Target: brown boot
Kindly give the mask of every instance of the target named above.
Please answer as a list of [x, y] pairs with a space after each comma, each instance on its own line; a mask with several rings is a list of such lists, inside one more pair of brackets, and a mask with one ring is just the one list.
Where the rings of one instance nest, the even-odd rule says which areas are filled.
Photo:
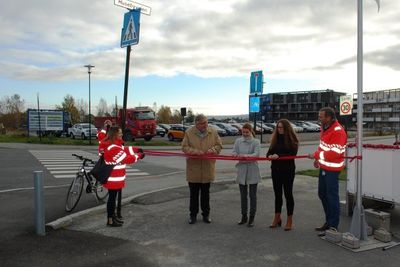
[[282, 222], [281, 219], [280, 215], [282, 214], [278, 213], [275, 213], [274, 218], [272, 223], [269, 227], [269, 228], [273, 228], [280, 227]]
[[293, 219], [293, 215], [289, 215], [291, 216], [288, 216], [286, 226], [285, 224], [284, 230], [286, 231], [290, 231], [292, 229]]

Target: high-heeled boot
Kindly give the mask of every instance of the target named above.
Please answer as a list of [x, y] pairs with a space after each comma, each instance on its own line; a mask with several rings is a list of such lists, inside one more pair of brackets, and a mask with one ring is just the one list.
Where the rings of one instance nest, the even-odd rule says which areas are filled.
[[272, 223], [269, 227], [269, 228], [273, 228], [280, 227], [282, 222], [281, 221], [281, 213], [275, 213], [274, 218]]
[[293, 215], [289, 215], [291, 216], [288, 216], [286, 226], [285, 224], [284, 230], [286, 231], [290, 231], [292, 229], [293, 223]]
[[242, 215], [242, 217], [240, 221], [239, 220], [238, 225], [242, 225], [246, 223], [247, 223], [248, 218], [247, 215]]

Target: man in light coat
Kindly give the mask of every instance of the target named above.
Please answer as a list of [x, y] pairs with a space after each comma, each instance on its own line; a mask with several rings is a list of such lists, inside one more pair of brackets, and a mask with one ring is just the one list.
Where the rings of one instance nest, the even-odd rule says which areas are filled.
[[[200, 194], [200, 202], [202, 213], [204, 223], [211, 223], [211, 220], [209, 216], [210, 211], [209, 196], [210, 183], [215, 179], [215, 160], [187, 158], [186, 176], [190, 191], [190, 211], [189, 224], [195, 224], [197, 219], [197, 214], [199, 211], [199, 192]], [[195, 117], [195, 126], [188, 129], [185, 134], [182, 144], [182, 150], [185, 154], [192, 155], [214, 155], [219, 154], [222, 148], [221, 140], [216, 130], [208, 126], [208, 119], [202, 114], [200, 114]]]

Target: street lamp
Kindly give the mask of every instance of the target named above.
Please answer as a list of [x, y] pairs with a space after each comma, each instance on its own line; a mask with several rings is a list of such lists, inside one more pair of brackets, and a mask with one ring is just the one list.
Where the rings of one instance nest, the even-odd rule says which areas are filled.
[[91, 113], [91, 81], [90, 77], [91, 73], [91, 68], [94, 68], [95, 66], [89, 64], [84, 66], [85, 67], [88, 69], [89, 81], [89, 108], [88, 106], [89, 112], [88, 116], [89, 118], [89, 123], [88, 121], [89, 127], [89, 145], [91, 145]]

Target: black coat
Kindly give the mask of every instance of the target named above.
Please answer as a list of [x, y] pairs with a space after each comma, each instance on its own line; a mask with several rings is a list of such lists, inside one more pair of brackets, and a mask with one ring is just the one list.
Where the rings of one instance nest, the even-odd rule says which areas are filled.
[[[280, 157], [291, 156], [296, 156], [298, 151], [298, 146], [296, 145], [293, 147], [289, 148], [285, 146], [284, 141], [284, 136], [282, 135], [278, 135], [277, 143], [276, 143], [274, 147], [270, 147], [267, 153], [267, 157], [270, 155], [276, 154]], [[294, 159], [291, 159], [287, 160], [272, 160], [271, 163], [271, 167], [272, 171], [277, 171], [287, 173], [293, 173], [294, 175], [295, 169], [295, 161]]]

